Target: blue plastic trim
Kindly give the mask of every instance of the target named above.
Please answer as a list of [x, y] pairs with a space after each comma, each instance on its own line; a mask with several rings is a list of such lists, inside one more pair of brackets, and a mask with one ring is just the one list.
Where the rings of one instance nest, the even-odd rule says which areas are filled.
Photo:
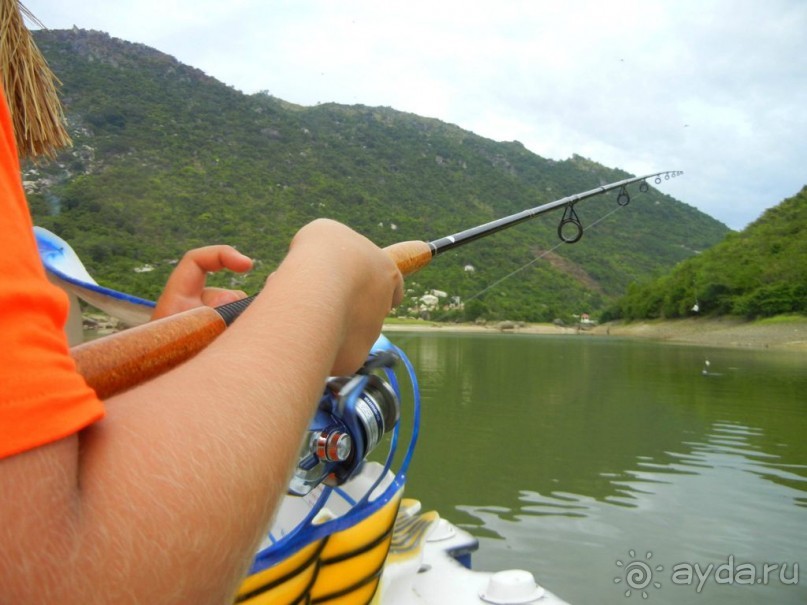
[[[67, 257], [69, 253], [75, 254], [66, 242], [54, 234], [42, 228], [34, 226], [34, 231], [39, 255], [46, 269], [59, 278], [69, 283], [98, 293], [108, 297], [151, 308], [156, 306], [155, 302], [98, 285], [93, 281], [84, 280], [65, 272], [57, 267], [55, 260]], [[77, 256], [76, 261], [80, 263]]]
[[334, 492], [338, 495], [349, 504], [354, 507], [357, 503], [357, 501], [341, 488], [339, 487], [334, 488]]

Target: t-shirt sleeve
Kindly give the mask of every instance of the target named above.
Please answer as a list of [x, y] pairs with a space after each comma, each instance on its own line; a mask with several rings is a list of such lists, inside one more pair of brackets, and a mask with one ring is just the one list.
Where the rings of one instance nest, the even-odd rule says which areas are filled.
[[103, 404], [78, 373], [70, 354], [64, 329], [68, 308], [68, 299], [62, 291], [48, 281], [38, 255], [30, 217], [23, 190], [11, 123], [5, 99], [0, 90], [0, 244], [0, 383], [0, 459], [62, 438], [74, 433], [104, 416]]

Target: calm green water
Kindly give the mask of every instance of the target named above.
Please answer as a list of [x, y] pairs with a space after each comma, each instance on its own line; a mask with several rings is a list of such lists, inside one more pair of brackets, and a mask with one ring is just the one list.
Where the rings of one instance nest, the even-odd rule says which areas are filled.
[[[807, 603], [807, 354], [698, 348], [584, 336], [473, 335], [441, 333], [389, 334], [413, 361], [421, 384], [423, 412], [421, 438], [409, 476], [407, 493], [480, 538], [474, 566], [491, 571], [515, 567], [531, 570], [541, 583], [575, 605], [640, 602], [665, 603]], [[703, 376], [706, 358], [711, 374]]]

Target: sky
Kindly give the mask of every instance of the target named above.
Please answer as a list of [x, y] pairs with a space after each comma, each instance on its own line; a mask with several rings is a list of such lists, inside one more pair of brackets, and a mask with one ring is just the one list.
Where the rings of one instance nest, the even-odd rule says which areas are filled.
[[807, 1], [795, 0], [429, 0], [24, 0], [24, 4], [49, 29], [83, 28], [104, 31], [115, 37], [151, 46], [248, 94], [265, 91], [283, 100], [306, 106], [329, 102], [382, 106], [442, 120], [496, 141], [519, 141], [529, 150], [545, 158], [564, 160], [576, 154], [638, 176], [665, 170], [683, 170], [683, 175], [657, 186], [663, 191], [738, 230], [784, 199], [795, 195], [807, 182]]

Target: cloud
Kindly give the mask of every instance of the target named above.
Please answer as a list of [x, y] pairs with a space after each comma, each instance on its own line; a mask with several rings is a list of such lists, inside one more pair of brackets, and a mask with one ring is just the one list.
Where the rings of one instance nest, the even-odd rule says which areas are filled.
[[232, 2], [128, 0], [116, 3], [115, 11], [95, 0], [65, 4], [60, 0], [30, 0], [26, 5], [50, 27], [89, 27], [155, 47], [247, 93], [265, 90], [285, 100], [306, 105], [327, 102], [386, 106], [444, 120], [496, 140], [517, 140], [541, 156], [562, 160], [574, 153], [638, 174], [666, 169], [682, 169], [686, 175], [661, 189], [736, 228], [742, 228], [766, 208], [797, 192], [807, 181], [801, 158], [807, 156], [807, 86], [801, 57], [807, 56], [807, 4], [799, 0], [737, 3], [726, 0], [680, 0], [600, 2], [579, 0], [557, 3], [511, 0], [378, 2], [369, 0], [236, 0]]

